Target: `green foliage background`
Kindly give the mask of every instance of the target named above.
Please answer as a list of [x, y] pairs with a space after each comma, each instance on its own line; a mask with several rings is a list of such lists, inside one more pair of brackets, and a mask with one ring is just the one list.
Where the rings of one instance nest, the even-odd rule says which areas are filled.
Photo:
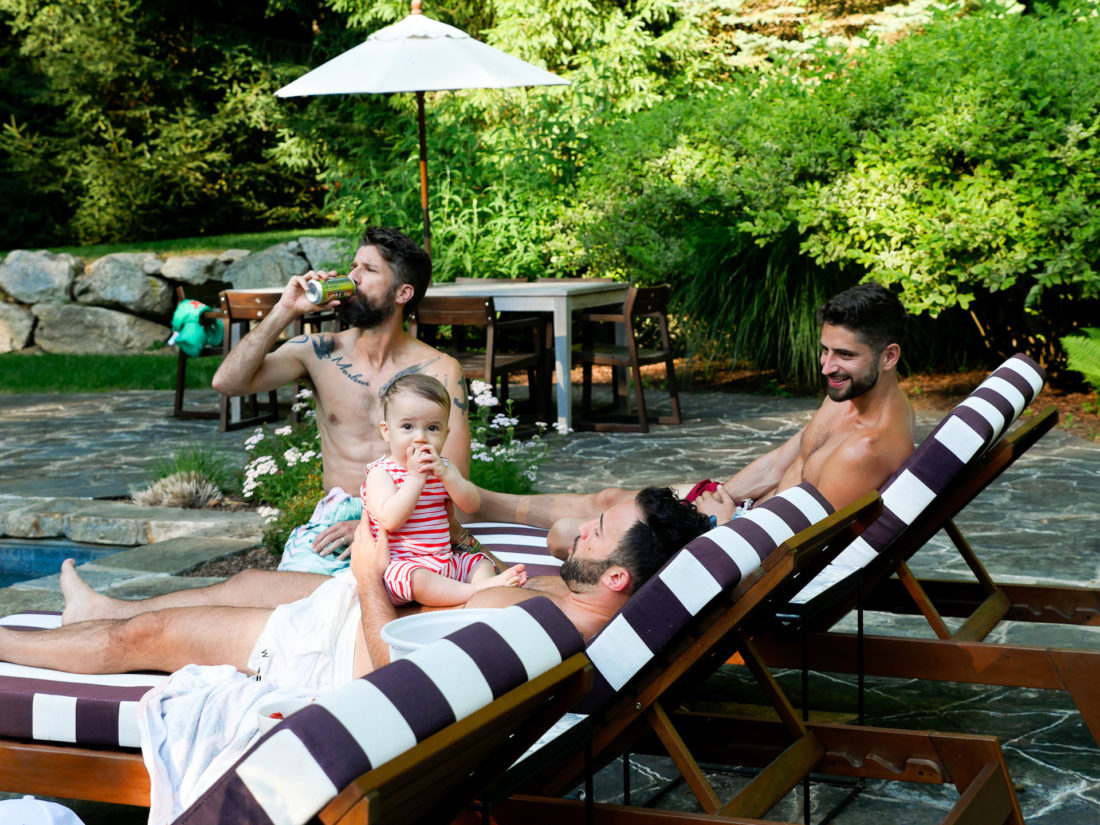
[[[981, 364], [1018, 350], [1029, 351], [1057, 373], [1065, 359], [1058, 340], [1100, 316], [1097, 129], [1100, 125], [1100, 24], [1095, 0], [1078, 0], [1024, 14], [1000, 1], [930, 10], [925, 4], [892, 7], [858, 38], [836, 39], [827, 19], [851, 9], [807, 2], [805, 14], [722, 0], [459, 0], [424, 12], [571, 80], [567, 88], [429, 94], [427, 130], [436, 275], [610, 275], [644, 283], [672, 282], [683, 346], [778, 369], [783, 377], [811, 383], [817, 370], [812, 310], [825, 296], [867, 277], [894, 287], [919, 318], [905, 355], [910, 366]], [[279, 101], [272, 91], [408, 12], [405, 0], [249, 0], [228, 6], [203, 0], [181, 6], [161, 0], [90, 0], [62, 6], [31, 0], [0, 0], [0, 124], [0, 202], [21, 204], [0, 214], [0, 247], [175, 236], [332, 221], [352, 232], [369, 223], [395, 224], [418, 236], [420, 221], [414, 96], [334, 96]]]

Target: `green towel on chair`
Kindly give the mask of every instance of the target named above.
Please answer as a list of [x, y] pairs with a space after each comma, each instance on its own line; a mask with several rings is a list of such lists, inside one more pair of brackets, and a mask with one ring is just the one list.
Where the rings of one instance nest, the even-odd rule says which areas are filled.
[[179, 302], [172, 318], [173, 335], [167, 341], [168, 346], [175, 345], [188, 356], [197, 357], [205, 347], [218, 346], [223, 341], [224, 327], [223, 320], [216, 318], [202, 318], [203, 313], [213, 311], [212, 308], [192, 299]]

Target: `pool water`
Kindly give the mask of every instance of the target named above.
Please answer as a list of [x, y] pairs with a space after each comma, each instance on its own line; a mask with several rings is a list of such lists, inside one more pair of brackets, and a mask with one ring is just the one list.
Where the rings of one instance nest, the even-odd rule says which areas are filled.
[[49, 539], [23, 539], [0, 537], [0, 587], [52, 574], [58, 573], [63, 559], [70, 558], [80, 564], [117, 553], [128, 548], [116, 546], [80, 544], [63, 538]]

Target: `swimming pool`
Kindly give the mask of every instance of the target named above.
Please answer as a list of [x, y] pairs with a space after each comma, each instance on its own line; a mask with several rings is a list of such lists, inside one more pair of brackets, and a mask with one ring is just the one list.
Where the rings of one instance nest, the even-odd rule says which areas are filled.
[[63, 560], [70, 557], [80, 564], [117, 553], [128, 548], [116, 546], [80, 544], [64, 538], [38, 539], [24, 539], [0, 537], [0, 587], [52, 574], [57, 573]]

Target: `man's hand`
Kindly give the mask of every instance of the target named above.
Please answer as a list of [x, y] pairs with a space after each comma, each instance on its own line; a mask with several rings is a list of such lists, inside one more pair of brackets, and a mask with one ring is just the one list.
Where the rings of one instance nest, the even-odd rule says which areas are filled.
[[705, 515], [715, 517], [718, 524], [722, 524], [733, 518], [736, 511], [736, 503], [723, 486], [719, 485], [713, 492], [703, 492], [693, 502], [698, 510]]
[[323, 557], [338, 553], [337, 560], [346, 560], [351, 552], [351, 546], [359, 520], [335, 522], [319, 533], [312, 544], [314, 552]]
[[357, 581], [362, 582], [381, 580], [390, 562], [390, 555], [388, 543], [388, 533], [380, 527], [378, 538], [373, 537], [367, 521], [361, 521], [355, 529], [354, 539], [350, 548], [351, 558], [350, 567]]
[[286, 309], [299, 315], [324, 309], [332, 309], [340, 304], [340, 299], [334, 299], [320, 305], [316, 305], [309, 301], [306, 294], [307, 283], [311, 280], [327, 280], [328, 278], [340, 276], [341, 273], [333, 271], [311, 271], [301, 275], [293, 276], [288, 283], [280, 298], [279, 305]]

